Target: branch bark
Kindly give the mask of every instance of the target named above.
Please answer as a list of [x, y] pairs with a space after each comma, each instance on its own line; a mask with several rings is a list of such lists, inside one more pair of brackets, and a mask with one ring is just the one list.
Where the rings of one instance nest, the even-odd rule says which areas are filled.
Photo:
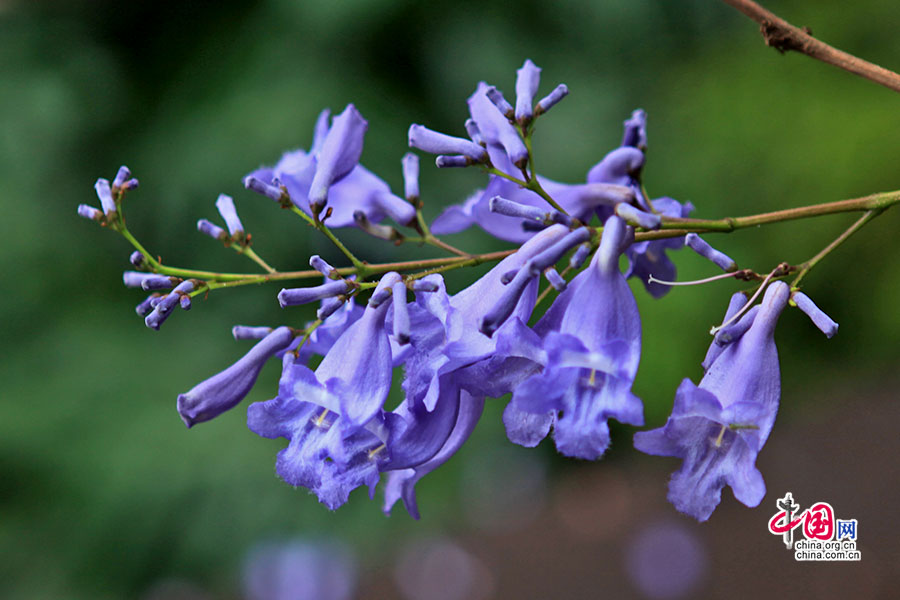
[[758, 23], [760, 27], [760, 31], [767, 45], [776, 48], [780, 52], [795, 51], [832, 65], [836, 66], [900, 93], [900, 75], [894, 72], [837, 49], [813, 37], [809, 29], [796, 27], [751, 0], [722, 0], [727, 4], [735, 8]]

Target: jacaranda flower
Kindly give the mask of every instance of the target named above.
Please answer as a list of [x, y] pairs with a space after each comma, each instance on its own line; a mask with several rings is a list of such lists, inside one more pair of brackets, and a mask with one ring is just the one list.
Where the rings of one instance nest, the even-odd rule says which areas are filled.
[[640, 359], [641, 329], [636, 302], [618, 266], [619, 258], [627, 241], [628, 231], [623, 219], [613, 216], [606, 220], [599, 248], [589, 266], [572, 281], [534, 328], [542, 338], [540, 351], [532, 353], [544, 368], [518, 386], [504, 414], [504, 421], [510, 441], [532, 447], [546, 436], [553, 424], [556, 448], [564, 455], [591, 460], [599, 458], [609, 445], [608, 419], [613, 418], [632, 425], [643, 425], [643, 408], [640, 400], [630, 392]]
[[727, 346], [712, 363], [698, 386], [686, 378], [677, 390], [672, 413], [664, 427], [635, 434], [634, 443], [637, 449], [649, 454], [682, 458], [683, 464], [670, 480], [668, 498], [678, 510], [701, 521], [707, 520], [720, 501], [722, 488], [726, 485], [731, 487], [736, 499], [750, 507], [758, 506], [765, 494], [765, 483], [755, 464], [756, 457], [767, 439], [774, 423], [780, 395], [780, 372], [774, 334], [776, 323], [790, 296], [789, 285], [778, 281], [769, 285], [752, 325], [741, 337]]

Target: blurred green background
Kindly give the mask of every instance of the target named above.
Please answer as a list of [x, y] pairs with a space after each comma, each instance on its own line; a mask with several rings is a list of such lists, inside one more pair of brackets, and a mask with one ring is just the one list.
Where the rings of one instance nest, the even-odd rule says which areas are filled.
[[[649, 114], [648, 191], [695, 203], [697, 217], [734, 216], [900, 189], [900, 97], [886, 89], [799, 55], [782, 55], [765, 47], [752, 22], [715, 0], [667, 0], [521, 2], [255, 1], [190, 2], [82, 0], [35, 2], [0, 0], [0, 201], [2, 205], [2, 359], [0, 363], [0, 598], [142, 598], [168, 580], [211, 598], [240, 597], [240, 566], [247, 549], [260, 539], [335, 536], [357, 550], [361, 567], [359, 597], [394, 597], [393, 563], [407, 541], [435, 535], [463, 538], [480, 558], [495, 575], [489, 597], [511, 597], [516, 566], [503, 562], [503, 539], [472, 512], [512, 464], [542, 480], [528, 495], [548, 497], [535, 514], [547, 515], [560, 483], [617, 468], [652, 494], [660, 512], [697, 529], [664, 505], [666, 475], [676, 464], [636, 454], [630, 447], [631, 428], [617, 428], [611, 455], [596, 465], [558, 459], [548, 443], [533, 451], [510, 447], [498, 419], [503, 405], [495, 401], [461, 455], [418, 485], [422, 522], [413, 522], [399, 506], [389, 519], [360, 491], [336, 514], [275, 478], [273, 457], [283, 442], [260, 439], [245, 429], [243, 407], [187, 432], [174, 410], [175, 396], [239, 358], [248, 346], [230, 339], [231, 324], [302, 324], [311, 313], [277, 308], [275, 286], [215, 293], [153, 332], [132, 311], [141, 294], [120, 284], [131, 248], [122, 239], [75, 216], [78, 203], [97, 204], [92, 185], [126, 163], [142, 183], [127, 204], [129, 225], [140, 240], [168, 264], [225, 271], [250, 269], [254, 265], [195, 232], [197, 218], [213, 218], [216, 195], [231, 194], [260, 254], [279, 269], [301, 269], [311, 252], [341, 261], [297, 219], [241, 187], [242, 175], [296, 147], [308, 147], [317, 112], [354, 102], [370, 123], [362, 163], [399, 190], [407, 127], [412, 121], [461, 135], [468, 96], [480, 79], [513, 91], [515, 71], [527, 57], [543, 68], [542, 94], [564, 81], [572, 93], [541, 122], [535, 141], [541, 174], [566, 182], [582, 181], [588, 169], [621, 140], [621, 121], [639, 106]], [[772, 439], [846, 397], [860, 415], [877, 394], [892, 411], [898, 382], [900, 247], [900, 209], [881, 216], [806, 279], [806, 290], [842, 327], [829, 342], [797, 311], [787, 311], [777, 331], [783, 376], [782, 410]], [[643, 315], [645, 351], [635, 390], [645, 403], [648, 426], [663, 423], [681, 378], [699, 378], [710, 325], [719, 321], [734, 283], [678, 289], [656, 302], [634, 286]], [[849, 11], [845, 2], [770, 1], [768, 7], [837, 46], [895, 70], [900, 68], [900, 9], [894, 0], [861, 0]], [[708, 238], [744, 266], [766, 272], [779, 261], [802, 262], [852, 222], [847, 215]], [[436, 171], [426, 158], [421, 179], [426, 215], [431, 218], [484, 182], [478, 172]], [[779, 494], [768, 477], [769, 493], [758, 511], [738, 507], [728, 491], [712, 521], [750, 514], [761, 545], [780, 550], [763, 528]], [[351, 233], [347, 243], [371, 261], [404, 256], [403, 251]], [[483, 251], [507, 247], [475, 229], [450, 239], [457, 246]], [[803, 502], [854, 496], [838, 472]], [[682, 251], [674, 256], [682, 279], [707, 276], [711, 265]], [[279, 365], [270, 364], [249, 400], [274, 396]], [[637, 593], [623, 575], [602, 581], [621, 598]], [[559, 581], [560, 597], [597, 597]], [[854, 431], [849, 418], [837, 421], [834, 437]], [[453, 290], [465, 285], [466, 275], [450, 278]], [[603, 543], [625, 545], [626, 531]], [[713, 572], [698, 597], [722, 576]], [[564, 549], [553, 560], [570, 560]]]

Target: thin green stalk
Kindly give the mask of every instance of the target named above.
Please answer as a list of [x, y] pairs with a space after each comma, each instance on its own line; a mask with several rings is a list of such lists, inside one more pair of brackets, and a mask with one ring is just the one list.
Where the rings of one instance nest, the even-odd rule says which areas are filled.
[[498, 176], [517, 184], [521, 187], [537, 193], [541, 197], [556, 210], [564, 214], [568, 214], [542, 187], [538, 181], [536, 176], [527, 181], [511, 176], [500, 170], [495, 167], [490, 167], [485, 170], [490, 174]]
[[837, 248], [855, 233], [870, 221], [880, 215], [885, 209], [869, 210], [839, 236], [813, 257], [801, 264], [797, 275], [791, 284], [792, 289], [798, 287], [801, 280], [825, 257]]
[[263, 268], [266, 272], [271, 274], [278, 272], [269, 265], [260, 257], [248, 246], [244, 246], [238, 250], [242, 254], [243, 254], [252, 260], [257, 264]]
[[295, 206], [291, 206], [291, 210], [305, 220], [311, 226], [323, 233], [351, 262], [357, 270], [360, 276], [363, 277], [367, 271], [367, 265], [356, 257], [333, 233], [325, 224], [320, 221], [314, 219]]
[[697, 231], [710, 231], [729, 232], [739, 229], [772, 223], [788, 221], [846, 212], [882, 210], [900, 202], [900, 191], [874, 194], [859, 198], [795, 208], [742, 217], [717, 219], [713, 220], [667, 217], [663, 217], [661, 229], [685, 229]]

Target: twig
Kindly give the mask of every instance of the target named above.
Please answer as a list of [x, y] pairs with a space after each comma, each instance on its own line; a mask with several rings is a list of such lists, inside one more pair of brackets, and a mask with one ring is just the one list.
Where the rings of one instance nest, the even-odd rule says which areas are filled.
[[837, 49], [813, 37], [809, 29], [796, 27], [751, 0], [722, 0], [727, 4], [735, 8], [758, 23], [766, 44], [782, 52], [795, 51], [838, 67], [896, 91], [900, 93], [900, 75], [894, 72]]

